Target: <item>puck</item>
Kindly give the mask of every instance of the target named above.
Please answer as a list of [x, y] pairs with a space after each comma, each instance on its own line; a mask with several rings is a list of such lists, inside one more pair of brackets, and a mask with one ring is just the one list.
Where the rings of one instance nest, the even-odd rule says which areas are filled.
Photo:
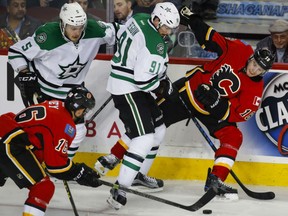
[[203, 214], [211, 214], [212, 212], [213, 211], [209, 209], [205, 209], [204, 211], [203, 209]]

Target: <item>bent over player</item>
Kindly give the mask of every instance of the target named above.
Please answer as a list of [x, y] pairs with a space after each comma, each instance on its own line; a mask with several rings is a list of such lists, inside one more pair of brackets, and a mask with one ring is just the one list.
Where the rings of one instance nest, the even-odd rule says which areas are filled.
[[[181, 23], [189, 25], [194, 33], [200, 45], [206, 50], [218, 53], [218, 58], [210, 62], [186, 72], [186, 77], [174, 82], [180, 93], [180, 99], [178, 105], [172, 104], [167, 100], [160, 102], [160, 108], [162, 109], [166, 126], [167, 126], [188, 118], [191, 114], [201, 121], [209, 131], [210, 135], [216, 138], [220, 141], [220, 146], [215, 153], [214, 165], [211, 172], [209, 170], [205, 186], [205, 191], [212, 187], [217, 189], [218, 195], [225, 195], [232, 194], [237, 195], [237, 190], [228, 186], [224, 183], [236, 159], [236, 157], [242, 143], [242, 133], [238, 128], [236, 123], [246, 121], [256, 112], [260, 104], [264, 85], [263, 78], [264, 74], [271, 68], [274, 61], [274, 55], [267, 49], [261, 49], [254, 52], [250, 45], [240, 40], [233, 40], [225, 38], [211, 27], [205, 23], [196, 15], [191, 12], [187, 7], [183, 7], [180, 12], [181, 19]], [[183, 100], [185, 104], [183, 107]]]
[[[56, 22], [50, 22], [38, 28], [34, 35], [18, 42], [9, 48], [8, 59], [13, 68], [18, 74], [20, 90], [25, 105], [31, 105], [45, 100], [58, 99], [62, 100], [65, 99], [68, 91], [75, 86], [83, 85], [91, 64], [98, 52], [100, 45], [107, 43], [111, 45], [115, 43], [115, 37], [117, 29], [115, 25], [108, 23], [98, 22], [94, 20], [87, 20], [87, 15], [81, 6], [76, 2], [72, 3], [65, 3], [62, 7], [59, 15], [60, 21]], [[84, 122], [78, 122], [76, 136], [69, 150], [69, 155], [72, 159], [86, 135], [86, 128]]]
[[[187, 72], [185, 76], [174, 83], [180, 94], [179, 100], [172, 103], [171, 101], [159, 98], [159, 105], [163, 113], [164, 121], [167, 127], [175, 123], [188, 118], [192, 115], [201, 121], [207, 128], [212, 136], [220, 141], [220, 146], [215, 153], [215, 159], [212, 171], [209, 171], [205, 186], [205, 192], [211, 187], [217, 188], [217, 195], [233, 195], [237, 196], [237, 190], [228, 186], [224, 183], [236, 159], [237, 154], [242, 142], [242, 133], [237, 126], [237, 122], [247, 121], [256, 111], [260, 105], [264, 85], [263, 78], [264, 74], [272, 67], [274, 60], [274, 56], [268, 49], [261, 49], [254, 52], [251, 46], [240, 40], [231, 40], [226, 38], [221, 35], [211, 27], [202, 21], [200, 17], [190, 11], [187, 7], [183, 7], [180, 12], [181, 23], [190, 26], [202, 48], [209, 51], [217, 52], [218, 58], [202, 66], [198, 66]], [[112, 147], [110, 155], [104, 157], [112, 157], [111, 155], [117, 155], [117, 158], [121, 158], [129, 147], [122, 145], [118, 142]], [[104, 164], [107, 169], [114, 169], [114, 164]]]
[[24, 205], [23, 216], [41, 216], [45, 215], [45, 211], [54, 193], [54, 185], [40, 164], [45, 163], [46, 171], [53, 177], [64, 180], [74, 180], [81, 185], [93, 187], [97, 187], [101, 185], [98, 180], [99, 174], [83, 163], [73, 163], [68, 157], [67, 151], [75, 135], [76, 131], [75, 122], [81, 120], [87, 112], [95, 106], [95, 100], [92, 94], [85, 87], [77, 87], [68, 92], [67, 97], [64, 102], [57, 100], [53, 100], [30, 106], [15, 115], [14, 113], [7, 113], [0, 116], [0, 183], [0, 187], [4, 185], [7, 177], [11, 178], [20, 189], [26, 188], [30, 191]]

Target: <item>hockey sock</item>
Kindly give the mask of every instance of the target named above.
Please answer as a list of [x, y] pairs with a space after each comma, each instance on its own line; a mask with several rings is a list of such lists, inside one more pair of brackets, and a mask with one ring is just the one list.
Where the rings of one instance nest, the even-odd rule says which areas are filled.
[[128, 149], [131, 142], [131, 140], [125, 133], [116, 143], [111, 149], [111, 154], [115, 155], [119, 160], [122, 160], [123, 159], [124, 155]]
[[141, 167], [140, 172], [145, 175], [147, 175], [147, 174], [151, 167], [156, 157], [159, 147], [160, 146], [155, 146], [154, 148], [153, 146], [149, 153], [146, 157]]
[[229, 169], [223, 166], [214, 165], [212, 170], [211, 174], [213, 174], [220, 178], [223, 182], [225, 181], [230, 171]]
[[27, 200], [25, 201], [23, 215], [26, 216], [43, 216], [45, 213], [47, 207], [54, 193], [55, 189], [53, 182], [51, 182], [48, 176], [46, 176], [39, 182], [32, 186], [28, 188], [30, 190], [28, 196]]
[[129, 150], [128, 150], [123, 158], [118, 178], [118, 183], [126, 187], [130, 187], [131, 186], [133, 181], [140, 169], [144, 160], [144, 158], [148, 153], [152, 146], [154, 139], [154, 134], [145, 134], [145, 135], [132, 139], [130, 145]]
[[145, 160], [141, 167], [140, 172], [146, 176], [151, 167], [157, 155], [159, 148], [159, 147], [163, 140], [165, 136], [166, 130], [166, 126], [163, 124], [155, 128], [154, 139], [154, 144], [152, 148], [151, 148], [149, 153], [146, 155]]

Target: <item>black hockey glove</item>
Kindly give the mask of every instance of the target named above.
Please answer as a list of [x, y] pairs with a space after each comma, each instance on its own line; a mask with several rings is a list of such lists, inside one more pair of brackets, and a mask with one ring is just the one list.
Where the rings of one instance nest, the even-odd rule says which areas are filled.
[[19, 87], [22, 97], [28, 101], [29, 103], [29, 105], [37, 104], [38, 103], [43, 102], [42, 97], [41, 91], [39, 86], [37, 77], [35, 73], [33, 72], [28, 71], [26, 72], [19, 72], [18, 77], [19, 83]]
[[218, 119], [222, 119], [227, 111], [228, 107], [229, 107], [228, 100], [225, 98], [221, 98], [220, 94], [217, 89], [216, 90], [213, 86], [206, 84], [202, 84], [198, 86], [198, 87], [194, 92], [195, 97], [199, 102], [203, 104], [206, 110], [212, 115]]
[[78, 167], [76, 168], [80, 170], [78, 174], [73, 180], [75, 180], [78, 184], [93, 187], [97, 187], [101, 186], [101, 184], [98, 180], [99, 177], [100, 179], [100, 175], [95, 171], [91, 168], [89, 167], [84, 163], [77, 163], [74, 165]]
[[193, 12], [191, 12], [191, 11], [187, 6], [183, 6], [180, 10], [179, 12], [180, 16], [180, 24], [187, 26], [188, 26], [191, 18], [193, 14]]
[[8, 178], [0, 169], [0, 187], [4, 186], [6, 182], [6, 181]]
[[173, 102], [179, 99], [179, 94], [178, 90], [174, 85], [169, 79], [164, 79], [162, 80], [161, 80], [159, 85], [155, 90], [151, 91], [156, 94], [157, 97], [163, 97], [168, 100]]

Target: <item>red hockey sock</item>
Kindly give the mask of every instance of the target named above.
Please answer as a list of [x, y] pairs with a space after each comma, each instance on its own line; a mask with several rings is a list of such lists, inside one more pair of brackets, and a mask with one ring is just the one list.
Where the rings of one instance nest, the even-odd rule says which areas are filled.
[[27, 200], [25, 201], [25, 205], [31, 206], [45, 212], [46, 209], [54, 193], [55, 187], [53, 183], [49, 178], [50, 177], [46, 176], [39, 182], [32, 186], [28, 188], [30, 190], [28, 196]]
[[112, 147], [111, 152], [114, 155], [120, 160], [122, 160], [124, 156], [124, 155], [128, 149], [129, 148], [124, 142], [121, 138], [120, 140], [118, 140], [116, 144]]
[[226, 179], [230, 171], [229, 169], [223, 166], [215, 165], [214, 165], [211, 173], [218, 177], [224, 182]]

